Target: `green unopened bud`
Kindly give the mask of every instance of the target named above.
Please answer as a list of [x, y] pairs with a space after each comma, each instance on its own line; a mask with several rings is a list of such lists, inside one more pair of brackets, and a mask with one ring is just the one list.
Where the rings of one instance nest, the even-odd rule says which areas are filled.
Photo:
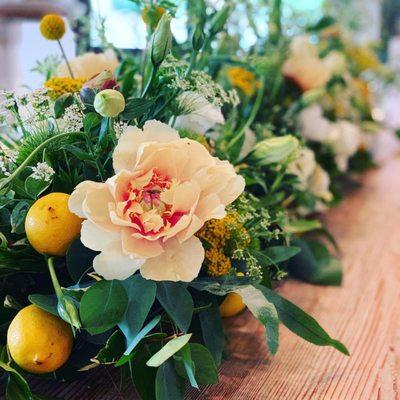
[[162, 16], [153, 35], [151, 46], [151, 60], [154, 66], [157, 67], [161, 64], [171, 49], [172, 43], [172, 33], [170, 28], [171, 18], [169, 14], [165, 13]]
[[250, 162], [254, 162], [258, 165], [263, 166], [275, 163], [281, 163], [287, 161], [289, 157], [295, 153], [299, 146], [299, 142], [294, 136], [290, 135], [285, 136], [266, 139], [256, 144], [248, 158]]
[[125, 108], [125, 100], [123, 95], [119, 91], [112, 89], [107, 89], [100, 92], [95, 96], [94, 103], [94, 108], [101, 116], [106, 117], [115, 117], [119, 115]]
[[223, 28], [232, 10], [231, 5], [227, 5], [223, 7], [223, 8], [213, 15], [210, 25], [210, 36], [213, 36], [220, 32]]
[[321, 98], [323, 96], [324, 96], [326, 92], [324, 88], [315, 88], [317, 89], [312, 89], [307, 91], [303, 93], [301, 100], [302, 103], [305, 107], [310, 105]]
[[81, 329], [81, 324], [78, 311], [77, 306], [74, 299], [66, 295], [61, 295], [58, 302], [57, 310], [61, 318], [77, 329]]
[[202, 27], [198, 24], [195, 29], [193, 33], [192, 42], [192, 46], [195, 51], [199, 51], [202, 47], [203, 46], [205, 37], [204, 34]]

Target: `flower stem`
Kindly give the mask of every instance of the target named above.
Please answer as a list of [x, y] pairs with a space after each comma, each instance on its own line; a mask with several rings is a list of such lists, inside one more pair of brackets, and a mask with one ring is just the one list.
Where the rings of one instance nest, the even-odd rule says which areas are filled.
[[53, 257], [49, 257], [48, 259], [47, 257], [47, 262], [50, 275], [54, 289], [58, 299], [62, 296], [63, 293], [62, 292], [61, 287], [58, 280], [57, 276], [55, 272], [54, 263], [54, 259]]
[[72, 79], [73, 77], [74, 79], [74, 73], [73, 75], [72, 69], [70, 65], [67, 57], [63, 47], [60, 40], [57, 40], [58, 43], [63, 57], [66, 63], [68, 69]]
[[144, 98], [146, 95], [151, 86], [152, 83], [156, 75], [157, 69], [153, 64], [151, 67], [151, 73], [146, 85], [142, 93], [141, 98]]

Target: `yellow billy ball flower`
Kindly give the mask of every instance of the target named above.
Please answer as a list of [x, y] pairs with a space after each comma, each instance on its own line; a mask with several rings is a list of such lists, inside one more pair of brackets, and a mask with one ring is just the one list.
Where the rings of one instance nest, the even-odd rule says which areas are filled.
[[60, 40], [64, 35], [66, 30], [65, 23], [61, 16], [54, 14], [48, 14], [43, 17], [40, 23], [40, 30], [43, 37], [49, 40]]
[[68, 93], [74, 93], [79, 92], [86, 80], [85, 78], [78, 78], [74, 79], [69, 77], [54, 77], [45, 82], [44, 86], [49, 90], [49, 95], [52, 99], [56, 99], [62, 95]]

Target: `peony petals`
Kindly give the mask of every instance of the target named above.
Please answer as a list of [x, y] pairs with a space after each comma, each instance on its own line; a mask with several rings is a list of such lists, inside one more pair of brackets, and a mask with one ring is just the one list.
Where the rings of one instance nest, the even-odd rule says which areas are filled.
[[141, 258], [155, 257], [160, 255], [163, 251], [163, 247], [158, 240], [154, 241], [150, 241], [145, 239], [139, 239], [132, 236], [130, 229], [124, 229], [122, 232], [122, 248], [124, 253], [133, 255], [138, 258], [143, 257]]
[[81, 218], [85, 218], [86, 216], [83, 210], [83, 204], [85, 199], [88, 192], [92, 190], [101, 189], [104, 184], [90, 181], [84, 181], [77, 185], [75, 189], [71, 195], [68, 202], [68, 206], [71, 212], [72, 212]]
[[86, 247], [95, 251], [101, 251], [109, 246], [114, 243], [118, 244], [120, 240], [121, 236], [119, 233], [106, 230], [98, 226], [89, 220], [85, 220], [82, 224], [81, 233], [81, 241]]
[[147, 259], [140, 269], [140, 273], [144, 278], [159, 281], [180, 281], [189, 282], [196, 278], [201, 268], [202, 263], [204, 259], [204, 250], [200, 241], [197, 237], [193, 236], [189, 239], [182, 243], [175, 239], [169, 240], [165, 246], [165, 250], [160, 256]]

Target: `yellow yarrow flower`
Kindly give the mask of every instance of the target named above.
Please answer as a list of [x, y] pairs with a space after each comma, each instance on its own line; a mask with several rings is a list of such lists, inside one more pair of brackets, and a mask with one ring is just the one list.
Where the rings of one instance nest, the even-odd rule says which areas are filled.
[[228, 79], [232, 86], [241, 90], [245, 95], [249, 97], [253, 95], [260, 85], [260, 82], [256, 80], [255, 75], [250, 71], [245, 68], [238, 66], [228, 68], [227, 73]]
[[[205, 254], [207, 274], [211, 276], [222, 276], [227, 274], [232, 267], [230, 258], [226, 255], [224, 251], [232, 238], [235, 237], [248, 237], [246, 229], [238, 222], [238, 214], [234, 212], [221, 219], [214, 219], [207, 221], [201, 230], [196, 234], [199, 238], [204, 240], [211, 247], [205, 250]], [[247, 242], [251, 241], [249, 237]]]
[[52, 99], [56, 99], [62, 95], [68, 93], [72, 93], [79, 92], [86, 80], [85, 78], [75, 78], [75, 79], [68, 77], [54, 77], [45, 82], [44, 86], [49, 90], [49, 95]]
[[347, 51], [347, 55], [351, 58], [356, 65], [359, 70], [363, 71], [371, 69], [372, 70], [377, 69], [380, 65], [380, 61], [375, 53], [370, 47], [366, 46], [351, 46]]
[[166, 9], [160, 6], [152, 5], [148, 5], [150, 6], [147, 6], [143, 9], [141, 14], [143, 22], [147, 25], [151, 25], [151, 28], [154, 29], [156, 28], [158, 23], [163, 15], [166, 11]]
[[61, 16], [54, 14], [48, 14], [43, 17], [40, 23], [40, 30], [43, 37], [49, 40], [60, 40], [64, 35], [66, 30], [65, 23]]

